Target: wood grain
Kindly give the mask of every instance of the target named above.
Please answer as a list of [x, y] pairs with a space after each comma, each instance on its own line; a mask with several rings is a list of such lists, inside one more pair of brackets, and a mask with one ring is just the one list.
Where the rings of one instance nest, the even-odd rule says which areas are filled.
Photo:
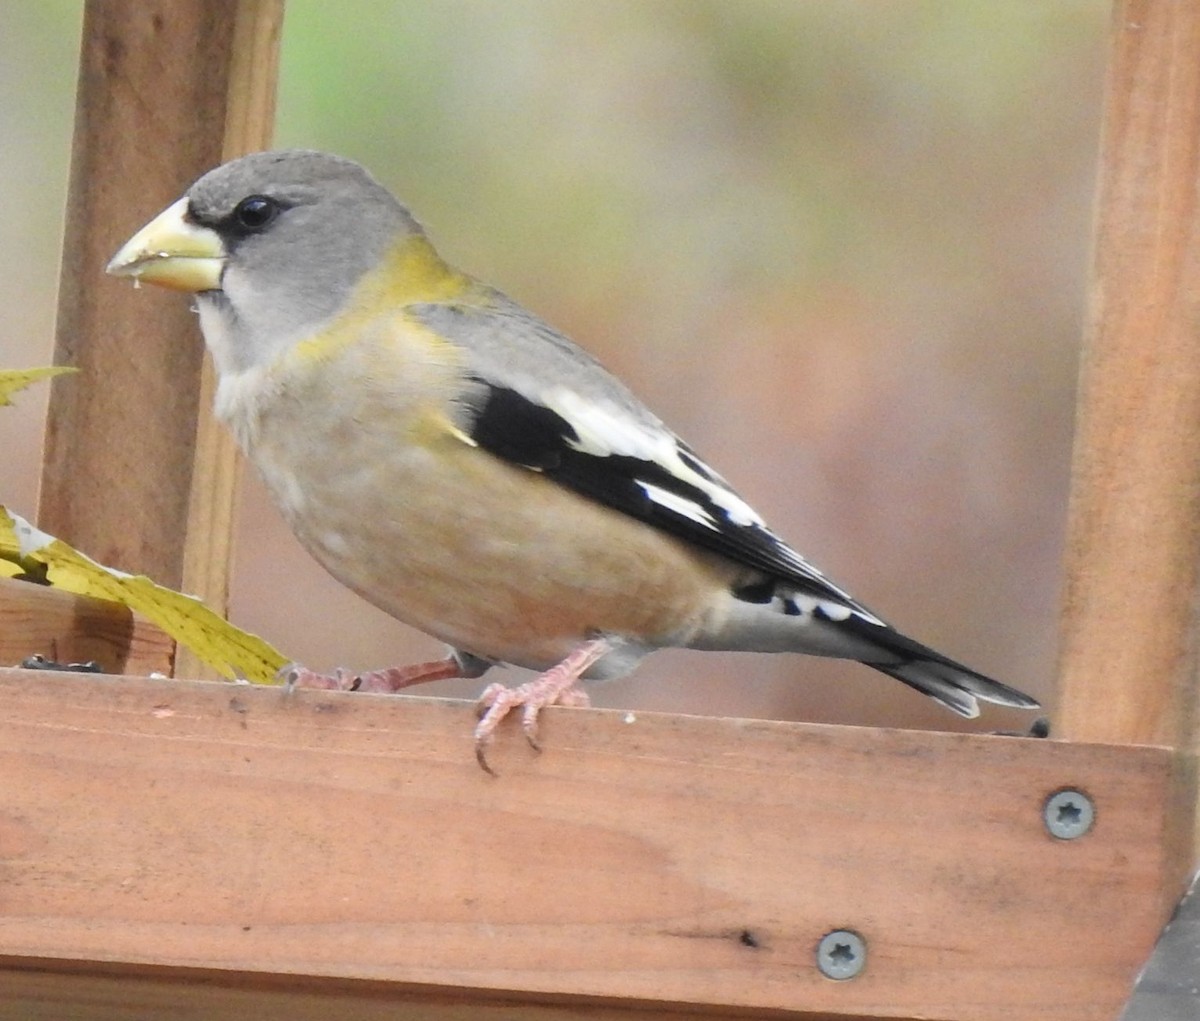
[[[147, 1021], [151, 1019], [202, 1019], [206, 1021], [419, 1021], [649, 1021], [695, 1017], [695, 1013], [641, 1006], [617, 1007], [555, 1003], [553, 997], [535, 1003], [525, 998], [464, 996], [448, 991], [427, 994], [399, 993], [387, 982], [310, 981], [292, 976], [268, 982], [252, 981], [243, 985], [223, 974], [175, 971], [169, 980], [123, 974], [83, 975], [51, 970], [0, 969], [0, 1021]], [[780, 1017], [778, 1012], [739, 1011], [704, 1012], [705, 1021], [719, 1021], [723, 1018]]]
[[167, 635], [126, 608], [110, 602], [0, 577], [0, 665], [14, 665], [35, 653], [60, 663], [97, 661], [106, 672], [136, 674], [171, 673], [174, 643]]
[[[1099, 1021], [1115, 1017], [1159, 931], [1179, 871], [1166, 850], [1191, 820], [1171, 800], [1180, 763], [1164, 749], [578, 710], [549, 710], [539, 757], [506, 727], [493, 757], [501, 778], [483, 775], [472, 759], [470, 704], [443, 700], [264, 689], [208, 683], [10, 673], [0, 677], [0, 965], [91, 974], [101, 967], [146, 979], [170, 981], [170, 969], [194, 969], [219, 985], [299, 975], [318, 985], [375, 982], [399, 1003], [454, 991], [458, 1003], [517, 1001], [763, 1016], [912, 1017], [981, 1021], [1031, 1017]], [[857, 980], [835, 983], [817, 973], [812, 953], [822, 934], [837, 927], [855, 928], [869, 941], [868, 968]], [[1050, 838], [1040, 815], [1046, 795], [1063, 785], [1084, 788], [1098, 807], [1094, 831], [1071, 843]], [[69, 1017], [98, 1019], [80, 1001]]]
[[[127, 282], [104, 277], [103, 268], [120, 243], [207, 170], [232, 155], [270, 145], [283, 0], [87, 0], [85, 11], [56, 344], [55, 363], [76, 365], [83, 371], [51, 392], [38, 524], [104, 563], [192, 592], [223, 614], [226, 604], [232, 509], [237, 471], [232, 445], [210, 422], [211, 378], [205, 374], [199, 330], [186, 298], [149, 287], [132, 292]], [[185, 656], [184, 667], [196, 673], [201, 668]]]
[[200, 388], [202, 344], [186, 299], [150, 287], [131, 294], [129, 284], [103, 275], [107, 260], [130, 234], [175, 198], [202, 170], [220, 161], [231, 23], [231, 0], [89, 0], [85, 7], [75, 127], [66, 214], [55, 362], [78, 366], [81, 371], [53, 389], [48, 416], [38, 524], [101, 562], [179, 588]]
[[[227, 616], [235, 511], [241, 463], [232, 435], [214, 420], [212, 410], [216, 377], [211, 358], [206, 357], [202, 364], [193, 469], [190, 487], [185, 538], [183, 542], [182, 589], [201, 598], [220, 615]], [[239, 0], [234, 9], [221, 155], [222, 162], [247, 153], [270, 148], [273, 139], [284, 0]], [[182, 645], [176, 654], [178, 676], [218, 680], [218, 672]]]
[[1197, 747], [1198, 611], [1200, 604], [1200, 250], [1200, 4], [1121, 0], [1115, 6], [1100, 172], [1092, 307], [1082, 366], [1080, 404], [1072, 482], [1060, 670], [1059, 733], [1074, 739]]

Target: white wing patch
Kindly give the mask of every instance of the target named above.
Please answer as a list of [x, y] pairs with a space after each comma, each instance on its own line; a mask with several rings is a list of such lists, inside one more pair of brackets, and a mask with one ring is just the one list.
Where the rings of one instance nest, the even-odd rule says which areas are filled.
[[715, 531], [719, 531], [719, 526], [705, 509], [689, 499], [642, 480], [635, 480], [637, 485], [643, 490], [648, 498], [667, 509]]
[[[633, 418], [615, 406], [600, 404], [565, 388], [558, 388], [546, 394], [546, 404], [570, 423], [579, 438], [569, 443], [577, 451], [598, 457], [628, 456], [656, 464], [690, 486], [702, 492], [724, 511], [729, 521], [735, 525], [766, 527], [763, 519], [733, 491], [694, 470], [682, 460], [676, 438], [665, 429], [653, 428]], [[692, 511], [673, 508], [696, 521], [697, 505], [691, 505]], [[699, 523], [712, 526], [711, 519]]]
[[[645, 472], [653, 481], [635, 476], [629, 480], [659, 507], [704, 528], [722, 540], [728, 537], [732, 548], [724, 548], [716, 540], [713, 547], [737, 559], [746, 558], [770, 575], [775, 569], [771, 562], [826, 591], [819, 595], [789, 588], [784, 581], [774, 601], [778, 610], [787, 615], [811, 619], [817, 614], [827, 622], [836, 624], [855, 616], [881, 627], [883, 623], [770, 531], [761, 517], [677, 440], [671, 432], [653, 420], [643, 420], [613, 402], [586, 398], [564, 385], [544, 394], [541, 402], [568, 424], [576, 437], [563, 436], [564, 441], [577, 452], [594, 458], [623, 457], [648, 465]], [[680, 483], [681, 493], [659, 471]], [[692, 540], [704, 545], [704, 536], [692, 536]]]

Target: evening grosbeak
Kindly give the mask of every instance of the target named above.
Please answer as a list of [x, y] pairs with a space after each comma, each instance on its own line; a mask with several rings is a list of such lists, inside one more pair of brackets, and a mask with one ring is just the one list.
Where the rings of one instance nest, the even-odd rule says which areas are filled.
[[393, 616], [449, 644], [446, 660], [364, 674], [323, 677], [295, 667], [289, 679], [303, 685], [392, 691], [436, 677], [478, 676], [497, 663], [540, 670], [539, 678], [513, 688], [493, 684], [483, 692], [475, 742], [480, 763], [500, 719], [519, 705], [532, 743], [540, 708], [554, 703], [587, 704], [577, 680], [621, 676], [661, 647], [801, 653], [857, 660], [913, 687], [965, 717], [978, 715], [977, 699], [1027, 709], [1036, 701], [903, 635], [832, 582], [781, 540], [729, 485], [593, 358], [511, 298], [444, 263], [411, 213], [357, 163], [311, 150], [251, 154], [210, 171], [120, 249], [107, 271], [195, 294], [201, 327], [219, 377], [214, 404], [304, 546], [340, 581]]

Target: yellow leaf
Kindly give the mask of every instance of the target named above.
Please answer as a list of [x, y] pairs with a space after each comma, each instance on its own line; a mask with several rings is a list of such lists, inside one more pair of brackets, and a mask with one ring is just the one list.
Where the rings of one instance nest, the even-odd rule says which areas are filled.
[[13, 395], [37, 381], [60, 374], [78, 371], [75, 367], [67, 366], [51, 366], [38, 368], [19, 370], [0, 370], [0, 406], [11, 405]]
[[24, 519], [0, 506], [0, 559], [28, 572], [42, 566], [52, 587], [117, 602], [147, 618], [227, 678], [242, 678], [259, 684], [274, 683], [277, 672], [290, 661], [261, 638], [238, 629], [204, 605], [200, 600], [157, 585], [145, 576], [131, 575], [100, 565], [63, 542], [35, 528]]

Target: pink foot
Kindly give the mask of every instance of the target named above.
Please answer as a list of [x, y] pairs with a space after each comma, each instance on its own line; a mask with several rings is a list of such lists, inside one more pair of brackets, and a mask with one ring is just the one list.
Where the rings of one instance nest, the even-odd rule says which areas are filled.
[[489, 685], [480, 695], [478, 705], [481, 717], [474, 731], [476, 757], [481, 767], [490, 774], [497, 775], [487, 762], [486, 751], [500, 722], [517, 706], [522, 706], [522, 728], [529, 743], [535, 750], [541, 751], [537, 739], [538, 715], [543, 708], [554, 704], [581, 707], [591, 704], [587, 694], [575, 686], [581, 675], [612, 648], [611, 640], [602, 638], [590, 641], [579, 647], [560, 663], [538, 677], [517, 687], [509, 688], [497, 683]]
[[296, 664], [286, 667], [280, 672], [280, 676], [289, 688], [307, 688], [330, 690], [394, 693], [412, 685], [438, 680], [463, 676], [463, 670], [457, 659], [451, 655], [444, 659], [405, 666], [383, 669], [360, 674], [354, 674], [340, 667], [331, 675], [320, 674]]

